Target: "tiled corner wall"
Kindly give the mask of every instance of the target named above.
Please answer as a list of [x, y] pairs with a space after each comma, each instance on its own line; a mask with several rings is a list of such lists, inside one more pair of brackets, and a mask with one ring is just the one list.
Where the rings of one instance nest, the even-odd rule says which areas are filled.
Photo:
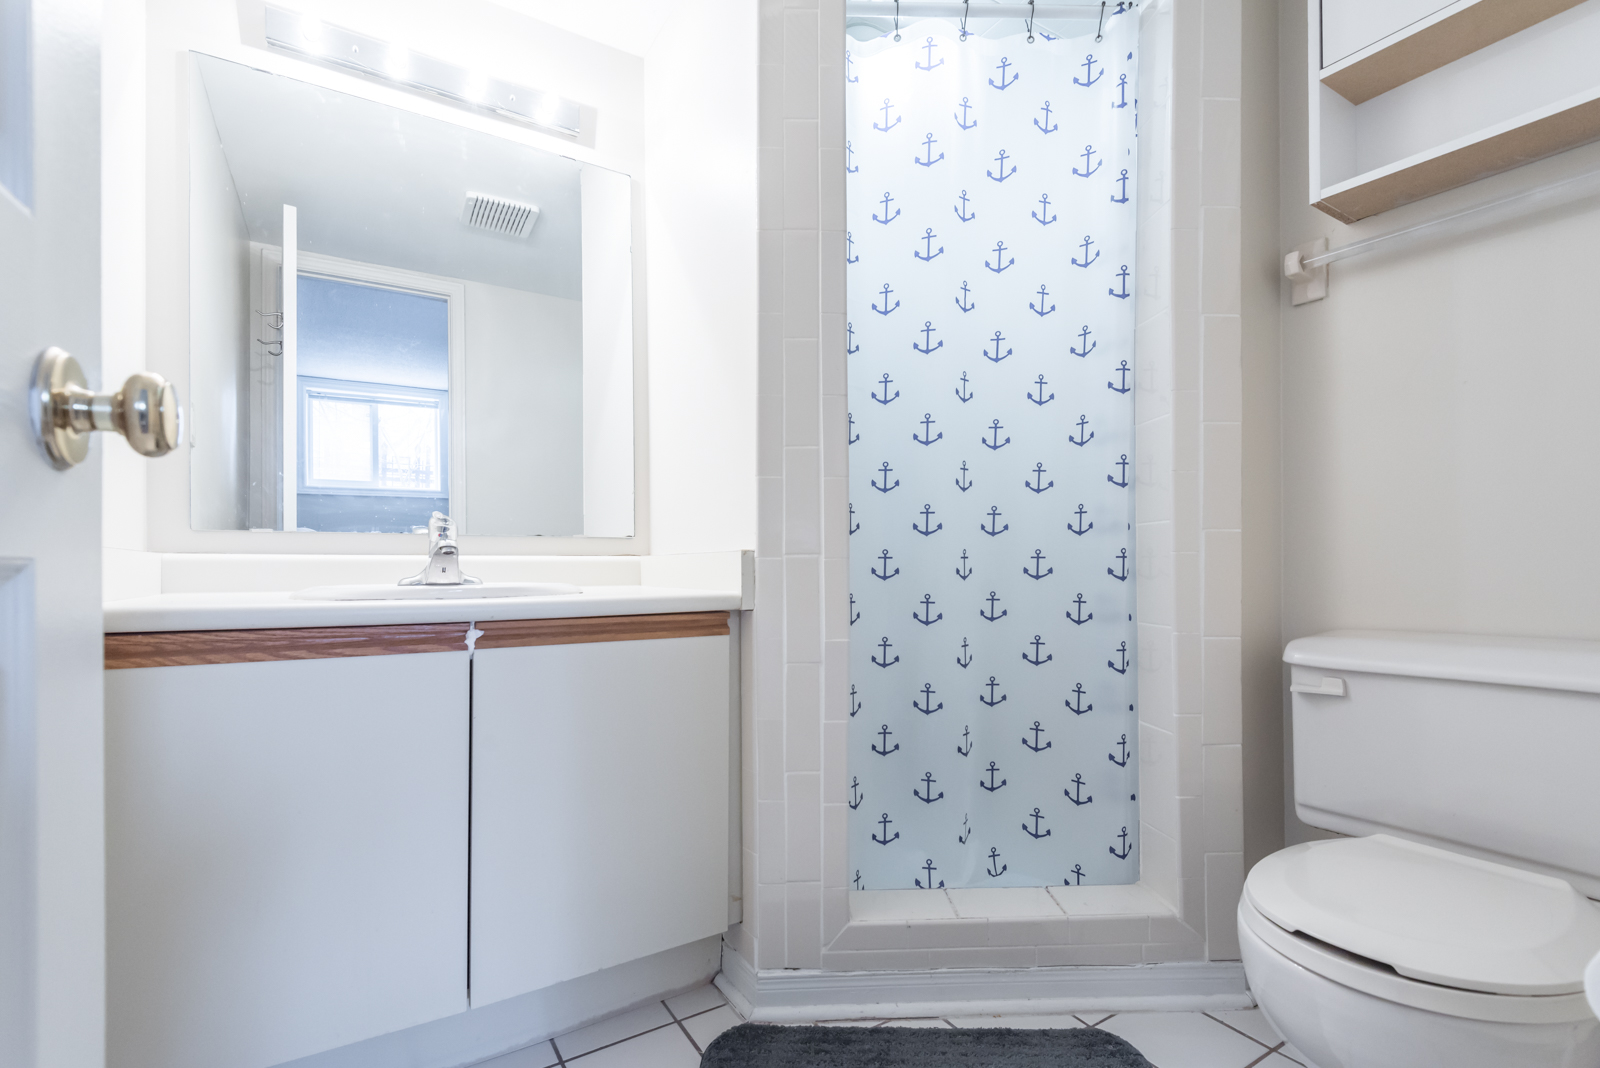
[[[1108, 963], [1238, 958], [1232, 913], [1242, 884], [1240, 452], [1240, 112], [1241, 0], [1145, 0], [1140, 94], [1142, 171], [1137, 374], [1142, 852], [1143, 886], [1171, 908], [1194, 936], [1125, 946], [1128, 955]], [[729, 934], [729, 946], [758, 970], [846, 968], [847, 955], [826, 950], [851, 921], [845, 850], [848, 623], [844, 253], [843, 0], [760, 0], [759, 105], [759, 526], [745, 721], [743, 920]], [[954, 943], [927, 947], [929, 967], [952, 967], [969, 958]]]

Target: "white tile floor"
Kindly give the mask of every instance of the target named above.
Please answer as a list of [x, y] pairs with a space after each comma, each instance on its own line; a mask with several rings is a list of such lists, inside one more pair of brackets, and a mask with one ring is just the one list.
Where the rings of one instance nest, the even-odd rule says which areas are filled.
[[[1097, 1026], [1123, 1037], [1139, 1049], [1155, 1068], [1306, 1068], [1310, 1062], [1281, 1039], [1258, 1009], [1224, 1012], [1161, 1012], [1083, 1013], [1075, 1015], [990, 1016], [877, 1020], [819, 1021], [828, 1024], [871, 1027], [983, 1027], [1062, 1028]], [[548, 1041], [480, 1063], [476, 1068], [550, 1068], [574, 1064], [580, 1068], [697, 1068], [704, 1048], [719, 1034], [741, 1021], [716, 988], [708, 985], [682, 995], [616, 1015]]]

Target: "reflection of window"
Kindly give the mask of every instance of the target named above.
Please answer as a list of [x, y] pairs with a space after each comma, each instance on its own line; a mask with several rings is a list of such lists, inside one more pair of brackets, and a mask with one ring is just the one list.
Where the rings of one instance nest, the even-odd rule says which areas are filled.
[[302, 434], [302, 489], [324, 493], [377, 494], [392, 496], [446, 496], [447, 392], [300, 376], [299, 382]]

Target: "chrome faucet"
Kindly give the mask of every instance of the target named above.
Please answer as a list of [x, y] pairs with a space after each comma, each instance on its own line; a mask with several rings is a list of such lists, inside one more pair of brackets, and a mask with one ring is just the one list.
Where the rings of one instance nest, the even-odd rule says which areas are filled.
[[481, 584], [481, 580], [463, 574], [460, 569], [459, 550], [455, 538], [454, 522], [440, 511], [433, 511], [428, 524], [429, 543], [428, 560], [424, 570], [415, 576], [399, 580], [398, 585], [462, 585]]

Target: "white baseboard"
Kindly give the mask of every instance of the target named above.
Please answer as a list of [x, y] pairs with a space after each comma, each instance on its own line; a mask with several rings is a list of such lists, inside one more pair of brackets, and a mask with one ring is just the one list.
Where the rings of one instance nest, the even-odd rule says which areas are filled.
[[1241, 962], [1199, 962], [1110, 967], [1088, 966], [1021, 969], [946, 969], [894, 972], [827, 972], [811, 970], [755, 970], [742, 955], [725, 945], [716, 984], [743, 1017], [757, 1022], [790, 1023], [832, 1019], [1070, 1013], [1087, 1010], [1116, 1011], [1147, 1010], [1182, 1011], [1244, 1009], [1254, 1007]]

